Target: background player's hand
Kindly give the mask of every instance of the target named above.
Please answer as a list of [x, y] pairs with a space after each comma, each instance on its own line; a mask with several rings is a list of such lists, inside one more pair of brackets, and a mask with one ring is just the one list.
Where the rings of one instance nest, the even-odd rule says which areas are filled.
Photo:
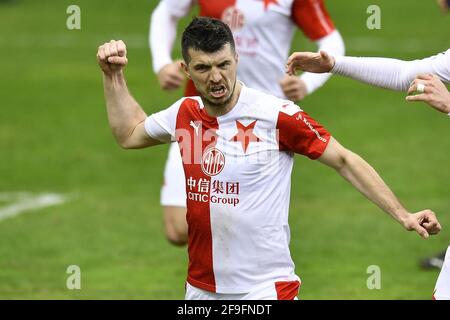
[[182, 71], [181, 60], [177, 60], [169, 64], [167, 64], [161, 68], [157, 75], [159, 83], [162, 89], [167, 90], [175, 90], [179, 88], [184, 82], [185, 77]]
[[304, 81], [297, 76], [293, 75], [285, 75], [280, 81], [280, 83], [279, 83], [281, 87], [283, 92], [289, 100], [296, 102], [297, 101], [303, 100], [306, 95], [308, 94], [306, 85]]
[[335, 61], [334, 57], [330, 55], [326, 52], [321, 50], [319, 53], [307, 52], [297, 52], [292, 54], [288, 59], [286, 67], [286, 72], [290, 75], [294, 75], [299, 70], [308, 72], [319, 73], [325, 73], [330, 72], [333, 67], [334, 67]]
[[[408, 90], [408, 95], [406, 98], [407, 101], [421, 101], [425, 102], [437, 110], [446, 113], [450, 113], [450, 93], [442, 82], [437, 76], [430, 74], [423, 74], [417, 76], [413, 82]], [[416, 95], [412, 95], [417, 89], [418, 83], [422, 83], [425, 87], [424, 92]]]
[[441, 226], [436, 217], [433, 211], [427, 209], [410, 215], [402, 223], [406, 230], [411, 231], [416, 231], [421, 237], [427, 239], [429, 235], [433, 235], [439, 233], [441, 229]]
[[438, 0], [438, 4], [442, 12], [442, 13], [446, 14], [449, 10], [449, 6], [448, 1], [444, 0]]
[[98, 48], [97, 59], [98, 63], [104, 74], [109, 75], [120, 72], [127, 64], [128, 60], [126, 56], [126, 47], [125, 43], [121, 40], [118, 41], [112, 40], [110, 42], [102, 45]]

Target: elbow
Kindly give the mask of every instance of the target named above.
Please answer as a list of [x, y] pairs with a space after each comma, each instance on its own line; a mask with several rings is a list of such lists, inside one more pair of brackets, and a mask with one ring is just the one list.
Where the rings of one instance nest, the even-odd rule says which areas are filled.
[[345, 149], [343, 153], [341, 153], [338, 159], [335, 164], [335, 169], [339, 172], [341, 173], [346, 170], [349, 166], [353, 162], [355, 158], [355, 154], [350, 151], [346, 149]]
[[133, 145], [130, 143], [130, 139], [129, 138], [121, 137], [117, 135], [114, 135], [115, 139], [117, 143], [121, 148], [126, 150], [130, 149], [134, 149]]
[[142, 147], [131, 142], [130, 139], [128, 139], [124, 141], [118, 141], [119, 146], [123, 149], [125, 150], [138, 149]]

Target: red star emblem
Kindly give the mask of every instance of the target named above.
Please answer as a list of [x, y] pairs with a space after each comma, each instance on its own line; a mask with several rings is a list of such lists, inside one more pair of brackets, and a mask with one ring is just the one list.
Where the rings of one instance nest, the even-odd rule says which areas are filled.
[[238, 133], [229, 141], [232, 141], [237, 142], [237, 141], [241, 142], [241, 143], [244, 153], [246, 153], [247, 148], [250, 142], [258, 142], [262, 140], [253, 134], [253, 130], [256, 124], [256, 120], [255, 120], [247, 126], [245, 126], [239, 122], [237, 121], [236, 120], [236, 124], [238, 131]]
[[264, 9], [266, 12], [270, 4], [272, 4], [272, 3], [277, 5], [277, 3], [278, 5], [277, 0], [263, 0], [264, 4]]

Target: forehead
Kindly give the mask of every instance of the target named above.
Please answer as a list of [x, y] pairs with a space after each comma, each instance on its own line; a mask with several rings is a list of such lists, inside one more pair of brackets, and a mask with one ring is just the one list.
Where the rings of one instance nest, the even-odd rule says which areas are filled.
[[191, 59], [189, 64], [193, 65], [200, 64], [204, 64], [208, 65], [212, 64], [216, 64], [228, 59], [232, 59], [236, 56], [228, 42], [222, 49], [216, 52], [210, 53], [199, 50], [196, 50], [192, 48], [188, 48], [188, 53]]

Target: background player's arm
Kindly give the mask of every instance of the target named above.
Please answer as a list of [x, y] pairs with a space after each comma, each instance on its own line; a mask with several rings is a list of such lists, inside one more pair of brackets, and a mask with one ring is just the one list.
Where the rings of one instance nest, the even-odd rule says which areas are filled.
[[[341, 56], [345, 55], [345, 47], [343, 39], [338, 30], [334, 30], [331, 34], [317, 40], [316, 42], [318, 50], [316, 51], [325, 51], [335, 56]], [[304, 72], [299, 78], [305, 82], [308, 89], [308, 94], [310, 94], [325, 84], [325, 83], [331, 76], [331, 74], [317, 74], [308, 72]]]
[[149, 38], [149, 43], [152, 56], [152, 61], [153, 69], [158, 78], [159, 83], [162, 89], [167, 90], [174, 90], [179, 88], [184, 82], [185, 78], [181, 67], [180, 60], [172, 61], [171, 52], [176, 38], [178, 17], [171, 14], [169, 4], [165, 1], [161, 1], [151, 15]]
[[450, 72], [448, 64], [450, 60], [450, 49], [447, 52], [431, 57], [420, 60], [406, 61], [388, 58], [368, 57], [355, 57], [333, 56], [326, 52], [315, 53], [309, 52], [298, 52], [291, 55], [288, 60], [287, 65], [287, 73], [292, 74], [299, 70], [321, 73], [329, 72], [349, 77], [356, 80], [376, 86], [399, 91], [405, 91], [409, 88], [411, 83], [418, 74], [425, 73], [432, 73], [437, 75], [443, 82], [450, 82]]
[[141, 107], [130, 94], [128, 90], [123, 72], [123, 69], [128, 62], [126, 55], [126, 45], [121, 41], [116, 41], [112, 41], [103, 45], [98, 48], [97, 59], [100, 67], [103, 72], [104, 92], [106, 101], [109, 124], [112, 130], [114, 136], [119, 145], [127, 149], [141, 148], [162, 143], [149, 137], [144, 128], [144, 122], [147, 116]]
[[441, 227], [432, 210], [425, 210], [412, 214], [407, 211], [401, 204], [393, 193], [374, 169], [364, 160], [356, 154], [346, 149], [332, 137], [322, 156], [317, 160], [333, 168], [365, 196], [383, 210], [389, 214], [405, 228], [410, 231], [414, 230], [426, 239], [430, 234], [435, 234], [439, 232]]
[[[345, 55], [345, 46], [341, 35], [335, 28], [334, 24], [326, 8], [323, 0], [314, 1], [294, 0], [291, 12], [293, 21], [298, 27], [310, 40], [315, 42], [319, 50], [325, 50], [337, 56]], [[287, 75], [280, 80], [280, 85], [286, 97], [293, 101], [298, 101], [303, 99], [306, 95], [310, 94], [322, 86], [330, 78], [331, 74], [318, 74], [306, 72], [299, 77], [291, 75]]]

